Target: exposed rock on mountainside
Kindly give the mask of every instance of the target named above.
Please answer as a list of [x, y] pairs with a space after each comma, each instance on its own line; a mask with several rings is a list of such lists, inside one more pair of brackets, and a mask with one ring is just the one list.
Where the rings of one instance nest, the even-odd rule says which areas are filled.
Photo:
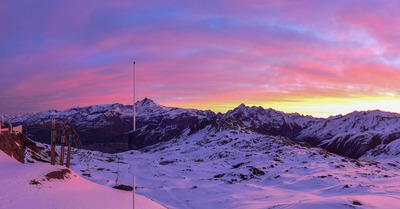
[[[218, 125], [221, 127], [226, 127], [230, 129], [242, 129], [262, 134], [276, 136], [285, 136], [294, 139], [298, 135], [305, 125], [319, 120], [310, 117], [302, 116], [295, 114], [286, 114], [282, 112], [276, 111], [272, 109], [265, 109], [261, 107], [248, 107], [242, 104], [240, 106], [231, 111], [229, 111], [225, 114], [223, 114]], [[297, 120], [300, 118], [309, 120], [306, 124], [301, 120]]]
[[168, 141], [175, 138], [178, 138], [184, 134], [188, 134], [190, 135], [200, 130], [213, 123], [216, 119], [216, 114], [211, 111], [201, 111], [192, 109], [170, 108], [157, 105], [151, 100], [145, 99], [137, 103], [138, 114], [137, 123], [138, 130], [129, 136], [129, 142], [130, 148], [136, 149], [162, 142]]
[[[8, 155], [14, 158], [18, 161], [22, 163], [26, 163], [26, 161], [24, 160], [32, 161], [32, 159], [38, 161], [46, 161], [44, 156], [48, 154], [41, 152], [45, 149], [36, 145], [36, 143], [25, 137], [26, 136], [20, 133], [16, 134], [8, 133], [3, 133], [1, 134], [0, 135], [0, 150], [1, 150]], [[28, 153], [29, 158], [27, 160], [26, 155]]]
[[4, 133], [0, 134], [0, 148], [3, 152], [19, 161], [19, 162], [24, 163], [25, 153], [25, 146], [23, 145], [26, 138], [21, 134], [16, 135], [7, 133]]

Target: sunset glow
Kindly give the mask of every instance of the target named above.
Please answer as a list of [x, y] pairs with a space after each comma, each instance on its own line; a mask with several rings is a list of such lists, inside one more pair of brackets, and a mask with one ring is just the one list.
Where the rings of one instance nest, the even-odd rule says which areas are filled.
[[150, 98], [161, 105], [200, 109], [210, 109], [216, 112], [225, 112], [241, 104], [261, 106], [287, 112], [292, 112], [323, 117], [363, 110], [380, 110], [400, 112], [400, 37], [398, 27], [400, 20], [400, 3], [396, 1], [305, 1], [235, 1], [108, 1], [17, 1], [0, 2], [0, 114], [11, 114], [110, 103], [132, 104], [132, 60], [136, 61], [137, 99]]

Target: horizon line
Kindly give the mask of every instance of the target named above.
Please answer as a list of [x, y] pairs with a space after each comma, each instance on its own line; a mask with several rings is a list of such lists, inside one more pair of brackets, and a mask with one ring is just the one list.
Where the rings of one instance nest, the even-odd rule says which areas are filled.
[[[303, 113], [300, 111], [287, 111], [276, 108], [270, 106], [266, 107], [262, 105], [256, 105], [252, 104], [248, 105], [245, 103], [241, 103], [235, 106], [233, 105], [220, 105], [216, 104], [212, 105], [184, 105], [180, 106], [174, 105], [167, 105], [161, 104], [147, 97], [143, 97], [145, 98], [136, 101], [136, 103], [147, 99], [152, 101], [156, 104], [160, 106], [172, 108], [191, 109], [202, 111], [211, 111], [216, 114], [225, 114], [229, 111], [231, 111], [243, 105], [246, 107], [260, 107], [264, 109], [264, 110], [271, 109], [275, 111], [282, 112], [286, 114], [298, 114], [304, 116], [310, 116], [316, 118], [322, 118], [326, 119], [330, 117], [343, 116], [350, 114], [354, 112], [368, 112], [377, 111], [396, 114], [400, 114], [400, 112], [385, 110], [379, 108], [371, 109], [354, 109], [345, 113], [333, 114], [317, 112], [313, 113]], [[112, 105], [119, 104], [125, 106], [132, 106], [132, 104], [125, 104], [118, 102], [113, 103], [95, 104], [90, 105], [75, 106], [68, 108], [61, 109], [57, 109], [51, 108], [35, 112], [23, 112], [12, 114], [0, 114], [0, 116], [17, 117], [18, 115], [35, 114], [42, 112], [49, 111], [58, 111], [60, 112], [75, 108], [85, 108], [93, 106]], [[224, 107], [225, 111], [216, 111], [211, 107], [217, 107], [215, 106]], [[204, 108], [207, 107], [209, 108]]]

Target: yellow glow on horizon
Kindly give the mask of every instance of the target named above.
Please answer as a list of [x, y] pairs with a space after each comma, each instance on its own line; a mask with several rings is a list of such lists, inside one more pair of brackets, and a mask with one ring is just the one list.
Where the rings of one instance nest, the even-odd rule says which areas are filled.
[[288, 113], [292, 113], [297, 112], [304, 115], [311, 115], [315, 117], [324, 117], [324, 118], [341, 114], [344, 115], [356, 111], [379, 110], [383, 111], [394, 112], [400, 112], [400, 99], [384, 96], [386, 97], [369, 97], [347, 98], [337, 98], [315, 99], [304, 99], [304, 101], [300, 103], [280, 103], [271, 105], [273, 109], [279, 110]]
[[[311, 115], [315, 117], [324, 117], [324, 118], [341, 114], [344, 115], [356, 111], [376, 110], [377, 109], [384, 111], [395, 112], [400, 113], [400, 98], [393, 97], [392, 95], [382, 95], [380, 96], [366, 96], [350, 98], [307, 98], [303, 99], [299, 102], [289, 101], [252, 101], [242, 102], [247, 106], [261, 106], [264, 108], [270, 108], [287, 113], [297, 113], [305, 115]], [[241, 104], [239, 103], [234, 104], [229, 102], [224, 103], [220, 102], [217, 104], [212, 104], [212, 102], [207, 103], [206, 101], [196, 103], [196, 105], [190, 104], [175, 104], [171, 103], [166, 106], [176, 106], [184, 108], [190, 108], [202, 110], [211, 110], [215, 112], [220, 112], [224, 113], [235, 108]]]

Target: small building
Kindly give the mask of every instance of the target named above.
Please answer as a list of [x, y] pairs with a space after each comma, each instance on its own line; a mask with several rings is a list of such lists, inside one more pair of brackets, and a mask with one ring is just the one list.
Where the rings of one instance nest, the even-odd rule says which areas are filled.
[[2, 124], [4, 123], [0, 121], [0, 134], [2, 134], [4, 132], [9, 132], [9, 129]]
[[10, 121], [8, 121], [9, 126], [7, 128], [2, 121], [1, 123], [0, 121], [0, 134], [7, 133], [5, 132], [10, 133], [22, 133], [22, 125], [21, 125], [14, 127], [12, 125]]
[[22, 133], [22, 127], [24, 126], [20, 125], [19, 126], [13, 127], [12, 130], [13, 133]]

